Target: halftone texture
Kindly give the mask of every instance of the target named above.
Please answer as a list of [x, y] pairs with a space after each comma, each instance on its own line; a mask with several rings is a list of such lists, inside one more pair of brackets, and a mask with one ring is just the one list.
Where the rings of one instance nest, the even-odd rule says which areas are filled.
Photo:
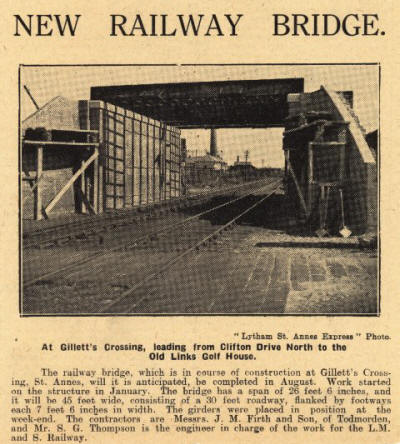
[[[147, 84], [154, 83], [238, 80], [250, 80], [299, 77], [305, 79], [305, 91], [309, 92], [318, 89], [323, 84], [334, 90], [351, 90], [355, 92], [354, 108], [368, 132], [377, 128], [379, 67], [378, 65], [269, 65], [194, 66], [83, 66], [21, 67], [21, 84], [27, 84], [40, 107], [58, 94], [73, 99], [89, 99], [91, 86]], [[34, 108], [26, 94], [22, 90], [22, 119], [30, 114]]]
[[[353, 313], [366, 314], [377, 312], [376, 284], [376, 259], [372, 252], [354, 252], [354, 244], [340, 249], [297, 248], [289, 246], [304, 239], [311, 244], [312, 240], [286, 232], [293, 224], [293, 217], [288, 210], [290, 206], [282, 195], [277, 195], [248, 217], [242, 220], [233, 231], [224, 233], [198, 252], [191, 254], [137, 288], [126, 301], [125, 309], [127, 313], [240, 314], [300, 314], [304, 313], [323, 314]], [[177, 255], [235, 215], [236, 211], [225, 210], [217, 217], [206, 217], [191, 230], [180, 229], [169, 235], [150, 238], [138, 245], [130, 246], [137, 235], [151, 226], [152, 221], [144, 221], [141, 227], [133, 224], [120, 229], [110, 230], [91, 240], [82, 238], [64, 246], [23, 251], [23, 275], [32, 277], [79, 262], [100, 251], [107, 253], [92, 262], [52, 277], [45, 278], [23, 289], [23, 313], [99, 313], [138, 283], [162, 268]], [[90, 86], [223, 80], [305, 77], [305, 91], [313, 91], [325, 84], [335, 91], [353, 91], [354, 117], [368, 131], [377, 128], [378, 86], [378, 66], [261, 66], [160, 66], [138, 67], [133, 66], [111, 67], [22, 67], [22, 83], [27, 85], [40, 106], [59, 95], [74, 99], [90, 99]], [[282, 166], [282, 129], [234, 129], [218, 128], [217, 145], [220, 155], [231, 165], [238, 159], [259, 168]], [[333, 149], [326, 158], [315, 159], [320, 180], [330, 180], [337, 175], [337, 152]], [[185, 130], [182, 135], [187, 137], [189, 151], [209, 152], [209, 131]], [[357, 186], [352, 187], [354, 193], [364, 192], [368, 171], [358, 169], [346, 172]], [[164, 228], [174, 220], [191, 214], [188, 209], [183, 209], [169, 218], [164, 215], [159, 220]], [[22, 90], [22, 114], [25, 118], [35, 109]], [[350, 203], [345, 192], [345, 210], [355, 212], [363, 210]], [[118, 244], [127, 245], [127, 250], [109, 251]], [[266, 236], [271, 244], [266, 247], [256, 246], [265, 242]], [[249, 198], [242, 205], [249, 205], [255, 202]], [[375, 202], [371, 199], [368, 204], [371, 209]], [[338, 209], [333, 217], [341, 215]]]

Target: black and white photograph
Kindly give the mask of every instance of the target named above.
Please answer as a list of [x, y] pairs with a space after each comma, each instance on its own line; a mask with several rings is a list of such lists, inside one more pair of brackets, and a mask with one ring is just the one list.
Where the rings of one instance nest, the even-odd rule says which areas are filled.
[[307, 64], [119, 65], [21, 65], [19, 69], [20, 316], [179, 315], [329, 315], [378, 316], [380, 312], [379, 279], [379, 108], [380, 66], [376, 64]]

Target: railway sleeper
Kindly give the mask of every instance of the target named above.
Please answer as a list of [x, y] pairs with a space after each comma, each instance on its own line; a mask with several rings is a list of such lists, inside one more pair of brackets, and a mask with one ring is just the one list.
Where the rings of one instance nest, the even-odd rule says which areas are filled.
[[44, 242], [41, 242], [39, 245], [39, 249], [45, 249], [47, 248], [54, 247], [54, 241], [48, 241]]
[[71, 237], [69, 236], [68, 236], [64, 238], [59, 238], [54, 240], [54, 246], [61, 246], [65, 245], [71, 241]]

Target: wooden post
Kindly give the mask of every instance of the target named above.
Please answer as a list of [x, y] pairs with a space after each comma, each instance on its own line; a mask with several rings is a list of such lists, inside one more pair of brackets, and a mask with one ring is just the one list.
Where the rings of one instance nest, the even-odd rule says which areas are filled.
[[[79, 212], [83, 214], [84, 213], [86, 213], [86, 208], [83, 201], [81, 197], [81, 193], [85, 195], [86, 195], [87, 190], [86, 189], [86, 169], [80, 176], [78, 179], [78, 185], [80, 189], [79, 198], [80, 199], [79, 206]], [[84, 166], [85, 162], [86, 161], [82, 159], [81, 161], [80, 159], [80, 168], [78, 169], [82, 170]]]
[[[78, 180], [73, 183], [73, 191], [74, 201], [75, 213], [79, 214], [81, 213], [81, 209], [82, 203], [80, 192], [80, 183]], [[80, 165], [79, 159], [78, 157], [79, 153], [78, 151], [75, 155], [72, 171], [73, 176], [79, 169]]]
[[153, 135], [152, 142], [153, 140], [152, 147], [152, 152], [153, 150], [152, 159], [152, 172], [153, 190], [153, 202], [157, 202], [156, 190], [155, 183], [156, 185], [156, 180], [155, 159], [156, 155], [155, 146], [157, 134], [156, 127], [156, 122], [153, 127], [153, 132], [152, 137]]
[[288, 176], [289, 172], [288, 173], [287, 156], [290, 155], [285, 153], [288, 152], [288, 153], [290, 152], [285, 150], [284, 153], [284, 161], [285, 159], [284, 168], [284, 181], [285, 191], [285, 195], [288, 196], [289, 192]]
[[311, 214], [312, 207], [313, 185], [313, 147], [312, 143], [308, 143], [308, 184], [307, 195], [308, 213]]
[[289, 151], [285, 149], [285, 155], [289, 171], [291, 175], [296, 188], [301, 205], [302, 209], [303, 209], [306, 216], [308, 218], [309, 214], [300, 185], [298, 181], [290, 161], [289, 156]]
[[345, 149], [346, 145], [344, 144], [339, 148], [340, 150], [340, 155], [339, 153], [340, 158], [339, 163], [339, 179], [342, 185], [345, 179]]
[[[86, 213], [87, 207], [82, 196], [86, 196], [90, 202], [91, 186], [91, 181], [90, 172], [91, 168], [87, 168], [82, 174], [80, 180], [80, 191], [83, 193], [79, 193], [80, 203], [80, 212]], [[80, 128], [88, 130], [89, 128], [89, 106], [88, 102], [80, 102], [84, 105], [83, 108], [82, 117], [81, 115], [82, 121]], [[88, 142], [91, 135], [88, 134], [85, 141]], [[81, 160], [80, 166], [83, 167], [83, 161]]]
[[322, 229], [325, 228], [324, 214], [325, 202], [325, 187], [324, 185], [320, 185], [320, 189], [319, 206], [319, 211], [320, 227], [318, 228]]
[[146, 136], [146, 141], [145, 148], [146, 152], [145, 156], [146, 160], [146, 203], [147, 205], [149, 202], [149, 129], [150, 125], [148, 120], [146, 123], [146, 132], [145, 130]]
[[105, 162], [107, 149], [106, 140], [106, 125], [105, 121], [106, 117], [106, 112], [104, 108], [101, 104], [99, 107], [99, 122], [98, 126], [99, 136], [98, 143], [99, 141], [99, 156], [98, 177], [98, 181], [99, 185], [98, 190], [98, 213], [106, 211], [106, 203], [105, 180]]
[[339, 127], [338, 136], [338, 142], [343, 143], [343, 145], [339, 148], [340, 150], [340, 155], [339, 153], [340, 158], [339, 163], [339, 179], [342, 184], [345, 178], [345, 157], [347, 138], [347, 134], [348, 130], [347, 125], [345, 125], [340, 128]]
[[123, 188], [122, 186], [123, 194], [123, 208], [127, 207], [127, 197], [126, 188], [127, 176], [126, 172], [127, 154], [128, 147], [127, 144], [126, 123], [127, 117], [126, 115], [128, 110], [124, 109], [123, 122], [123, 127], [122, 131], [123, 137]]
[[[112, 169], [111, 178], [112, 176], [113, 198], [113, 210], [117, 209], [117, 170], [116, 166], [117, 164], [116, 141], [115, 137], [116, 127], [116, 117], [117, 119], [116, 113], [115, 106], [112, 115], [111, 119], [108, 111], [107, 110], [108, 120], [108, 126], [109, 130], [113, 133], [113, 137], [110, 141], [109, 137], [109, 152], [111, 160]], [[110, 183], [109, 179], [107, 183]], [[108, 171], [110, 172], [110, 168]]]
[[92, 167], [93, 171], [92, 178], [91, 203], [93, 207], [95, 213], [98, 214], [99, 210], [98, 196], [99, 186], [99, 178], [98, 174], [99, 166], [99, 148], [96, 147], [94, 151], [97, 155], [96, 159], [93, 161], [93, 165]]
[[164, 176], [165, 168], [165, 146], [164, 142], [165, 134], [166, 130], [165, 123], [160, 123], [160, 132], [159, 130], [160, 138], [160, 142], [159, 140], [160, 148], [160, 160], [159, 177], [160, 201], [166, 200], [165, 199], [165, 174]]
[[[84, 202], [87, 210], [89, 208], [89, 212], [97, 214], [98, 210], [98, 204], [97, 200], [98, 190], [98, 164], [99, 160], [98, 157], [99, 151], [98, 147], [95, 147], [93, 153], [97, 153], [97, 156], [90, 167], [86, 171], [86, 177], [87, 181], [86, 186], [88, 202]], [[90, 102], [86, 100], [86, 113], [84, 125], [86, 130], [92, 130], [91, 119], [91, 109]], [[88, 133], [87, 137], [86, 142], [91, 142], [93, 135]], [[98, 131], [98, 128], [95, 129]]]
[[34, 190], [34, 220], [42, 220], [42, 188], [40, 182], [43, 172], [43, 146], [37, 146], [36, 151], [36, 163], [35, 167], [36, 171], [36, 186]]
[[143, 146], [143, 119], [141, 116], [140, 125], [139, 123], [140, 140], [138, 153], [139, 157], [139, 205], [143, 205], [143, 197], [142, 199], [143, 193], [143, 160], [142, 156]]

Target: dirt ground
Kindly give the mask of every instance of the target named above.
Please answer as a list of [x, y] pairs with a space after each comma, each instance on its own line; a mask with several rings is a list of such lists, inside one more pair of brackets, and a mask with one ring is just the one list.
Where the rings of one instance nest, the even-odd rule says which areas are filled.
[[[127, 299], [127, 308], [130, 313], [179, 313], [240, 314], [244, 313], [271, 314], [373, 314], [378, 311], [377, 282], [377, 255], [375, 251], [359, 249], [353, 240], [329, 239], [333, 247], [320, 248], [318, 239], [290, 236], [281, 231], [243, 225], [228, 233], [207, 248], [191, 255], [173, 266], [169, 271], [143, 285]], [[23, 312], [27, 314], [44, 313], [48, 314], [67, 313], [97, 313], [105, 308], [138, 281], [176, 255], [175, 251], [158, 251], [147, 248], [110, 253], [100, 258], [87, 267], [80, 267], [78, 271], [68, 272], [60, 279], [46, 278], [23, 291]], [[24, 253], [25, 268], [32, 264], [41, 269], [50, 269], [55, 265], [72, 263], [92, 253], [94, 247], [82, 245], [78, 248], [69, 245], [55, 249], [33, 250]]]

